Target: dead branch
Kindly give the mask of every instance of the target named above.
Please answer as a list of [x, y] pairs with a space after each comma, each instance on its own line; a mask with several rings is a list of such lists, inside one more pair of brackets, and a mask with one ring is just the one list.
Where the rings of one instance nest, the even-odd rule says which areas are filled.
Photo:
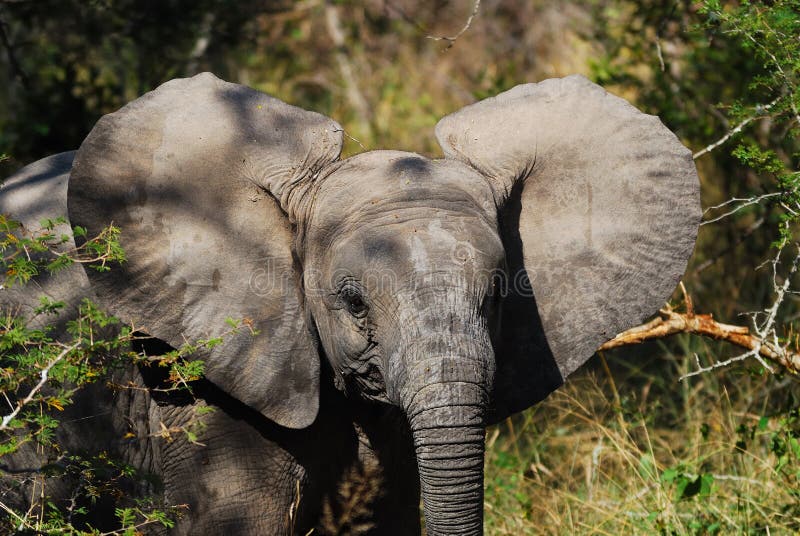
[[443, 50], [448, 50], [455, 44], [456, 40], [468, 30], [479, 11], [481, 0], [475, 0], [473, 9], [464, 26], [459, 32], [454, 35], [449, 37], [445, 36], [433, 36], [431, 35], [425, 36], [429, 39], [437, 41], [447, 41], [449, 45]]
[[704, 211], [704, 215], [709, 212], [736, 203], [740, 203], [723, 214], [712, 219], [704, 220], [700, 225], [705, 225], [710, 223], [714, 223], [734, 214], [740, 210], [754, 204], [758, 204], [767, 199], [784, 195], [784, 192], [774, 192], [748, 198], [732, 198], [722, 203], [708, 208]]
[[697, 315], [693, 303], [682, 281], [680, 285], [686, 307], [686, 313], [678, 313], [668, 305], [659, 312], [660, 316], [646, 323], [619, 334], [599, 347], [600, 351], [660, 338], [679, 333], [689, 333], [725, 341], [746, 349], [745, 353], [723, 360], [716, 360], [711, 365], [703, 366], [695, 353], [696, 370], [683, 375], [680, 380], [701, 374], [751, 358], [755, 359], [770, 373], [774, 372], [766, 360], [779, 364], [791, 373], [795, 374], [800, 373], [800, 356], [797, 336], [790, 349], [791, 340], [784, 344], [780, 341], [775, 329], [775, 325], [778, 311], [790, 290], [791, 282], [800, 267], [800, 244], [794, 244], [797, 250], [782, 283], [778, 284], [778, 269], [785, 244], [778, 249], [774, 258], [764, 263], [772, 266], [772, 280], [775, 299], [769, 308], [749, 314], [752, 324], [752, 332], [748, 327], [725, 324], [715, 321], [710, 314]]
[[660, 310], [660, 316], [646, 323], [628, 330], [619, 334], [599, 347], [601, 351], [639, 343], [649, 340], [659, 339], [679, 333], [688, 333], [728, 342], [752, 352], [757, 352], [759, 356], [770, 360], [780, 365], [793, 374], [800, 373], [800, 354], [786, 346], [778, 346], [751, 333], [748, 327], [725, 324], [714, 320], [711, 314], [695, 314], [691, 307], [684, 313], [678, 313], [668, 306]]

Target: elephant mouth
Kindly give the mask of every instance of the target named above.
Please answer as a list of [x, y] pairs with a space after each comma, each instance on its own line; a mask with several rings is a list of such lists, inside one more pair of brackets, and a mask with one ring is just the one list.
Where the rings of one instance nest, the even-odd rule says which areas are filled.
[[387, 392], [383, 368], [380, 355], [376, 353], [371, 352], [357, 362], [354, 367], [342, 371], [342, 375], [341, 379], [346, 392], [356, 393], [365, 400], [389, 404], [390, 402]]

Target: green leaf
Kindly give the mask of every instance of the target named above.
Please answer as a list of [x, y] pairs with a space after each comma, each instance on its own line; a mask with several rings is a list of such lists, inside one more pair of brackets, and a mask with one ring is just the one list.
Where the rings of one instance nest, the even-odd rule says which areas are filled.
[[671, 483], [674, 481], [679, 474], [679, 471], [675, 468], [668, 468], [662, 472], [661, 479], [662, 482]]
[[762, 416], [759, 420], [758, 425], [757, 425], [759, 430], [764, 432], [767, 428], [769, 422], [769, 418], [765, 416]]

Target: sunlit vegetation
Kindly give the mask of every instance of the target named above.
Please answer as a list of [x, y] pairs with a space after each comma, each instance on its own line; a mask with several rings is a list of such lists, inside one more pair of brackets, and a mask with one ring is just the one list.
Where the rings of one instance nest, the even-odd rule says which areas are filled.
[[[790, 279], [797, 248], [800, 213], [800, 2], [796, 0], [675, 2], [610, 0], [572, 1], [484, 0], [468, 28], [453, 43], [430, 38], [457, 35], [473, 12], [474, 2], [404, 0], [268, 2], [69, 0], [56, 2], [0, 2], [0, 176], [44, 155], [77, 147], [97, 119], [167, 79], [207, 70], [335, 118], [347, 132], [346, 155], [377, 148], [398, 148], [434, 156], [440, 153], [432, 133], [438, 119], [461, 106], [525, 82], [580, 72], [660, 118], [694, 151], [701, 179], [706, 221], [683, 281], [699, 310], [797, 350], [797, 281]], [[686, 376], [743, 354], [720, 342], [681, 335], [596, 357], [545, 402], [487, 431], [485, 528], [488, 534], [787, 534], [800, 532], [800, 386], [795, 375], [749, 356], [693, 376]], [[21, 335], [35, 354], [13, 354], [39, 363], [27, 369], [27, 383], [8, 372], [1, 381], [31, 388], [39, 371], [71, 345], [46, 341], [46, 334], [25, 330]], [[17, 440], [47, 442], [53, 424], [43, 413], [19, 413]], [[117, 512], [124, 525], [168, 522], [165, 511], [140, 508]], [[106, 365], [92, 358], [80, 327], [68, 356], [85, 371]], [[89, 260], [113, 254], [114, 234], [99, 238], [98, 249], [81, 253]], [[60, 396], [32, 401], [56, 415], [67, 400]], [[25, 279], [30, 265], [6, 261], [7, 276]], [[89, 308], [82, 315], [92, 324], [111, 320]], [[52, 521], [70, 533], [64, 518], [54, 511]], [[114, 466], [101, 474], [117, 476], [130, 469]], [[3, 339], [2, 345], [18, 348], [21, 341]], [[18, 329], [7, 323], [4, 337]], [[683, 307], [678, 292], [673, 306]]]

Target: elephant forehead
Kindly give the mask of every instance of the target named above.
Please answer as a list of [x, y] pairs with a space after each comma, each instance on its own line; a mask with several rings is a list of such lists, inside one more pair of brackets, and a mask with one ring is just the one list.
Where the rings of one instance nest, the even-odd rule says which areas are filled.
[[365, 225], [325, 237], [325, 241], [315, 242], [312, 246], [313, 254], [308, 257], [305, 271], [306, 285], [324, 289], [336, 288], [344, 279], [354, 278], [361, 281], [371, 293], [392, 294], [411, 285], [469, 288], [477, 289], [486, 287], [502, 263], [504, 251], [498, 232], [483, 221], [463, 217], [459, 218], [415, 212], [417, 216], [409, 219], [402, 217], [382, 225]]
[[491, 188], [484, 178], [466, 166], [456, 162], [441, 160], [431, 160], [417, 154], [394, 151], [375, 151], [361, 154], [344, 161], [336, 170], [324, 180], [317, 194], [313, 211], [312, 227], [324, 233], [339, 232], [359, 227], [392, 224], [394, 220], [431, 219], [437, 217], [447, 221], [472, 220], [496, 227], [496, 213]]
[[374, 261], [384, 261], [396, 264], [406, 263], [415, 266], [418, 270], [433, 269], [439, 264], [455, 261], [462, 265], [465, 261], [483, 264], [494, 264], [502, 248], [498, 234], [485, 225], [477, 225], [467, 219], [456, 220], [430, 216], [426, 218], [417, 218], [390, 225], [363, 226], [348, 233], [340, 233], [326, 247], [335, 260], [341, 260], [343, 265], [350, 259], [366, 265]]

